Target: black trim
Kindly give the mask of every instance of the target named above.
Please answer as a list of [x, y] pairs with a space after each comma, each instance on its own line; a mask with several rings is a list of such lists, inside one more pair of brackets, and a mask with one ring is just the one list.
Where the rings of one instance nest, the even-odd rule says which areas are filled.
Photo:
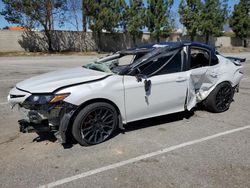
[[54, 93], [60, 90], [70, 87], [79, 85], [89, 83], [98, 81], [103, 80], [112, 75], [111, 73], [110, 75], [108, 75], [98, 79], [87, 81], [74, 84], [72, 84], [60, 87], [53, 91], [53, 93]]
[[26, 96], [24, 95], [14, 95], [10, 94], [10, 98], [18, 98]]
[[16, 86], [17, 89], [21, 91], [26, 92], [31, 94], [31, 92], [21, 89], [20, 88]]
[[188, 62], [187, 70], [192, 70], [197, 68], [195, 68], [191, 69], [191, 49], [198, 49], [203, 50], [207, 52], [208, 52], [209, 56], [209, 65], [207, 66], [203, 66], [205, 67], [209, 67], [214, 65], [211, 65], [212, 58], [216, 58], [217, 58], [216, 54], [215, 57], [213, 55], [212, 51], [207, 48], [203, 47], [204, 46], [191, 45], [189, 46], [188, 47], [188, 51], [187, 49], [188, 53], [188, 59], [187, 64]]
[[225, 57], [228, 59], [242, 63], [246, 61], [246, 58], [230, 57]]
[[76, 83], [75, 84], [71, 84], [60, 87], [56, 89], [51, 92], [36, 93], [32, 93], [28, 91], [21, 89], [17, 87], [16, 88], [21, 91], [29, 93], [33, 95], [41, 95], [41, 94], [43, 95], [48, 94], [52, 94], [60, 90], [70, 87], [80, 85], [82, 84], [94, 82], [102, 80], [112, 75], [111, 73], [110, 75], [108, 75], [98, 79], [88, 81]]

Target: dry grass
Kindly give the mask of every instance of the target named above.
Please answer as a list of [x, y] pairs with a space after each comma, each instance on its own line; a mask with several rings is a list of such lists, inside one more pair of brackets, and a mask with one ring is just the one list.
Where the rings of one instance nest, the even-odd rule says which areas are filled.
[[250, 52], [250, 48], [238, 47], [220, 47], [218, 48], [217, 48], [219, 52], [226, 53], [237, 53], [246, 52]]
[[60, 56], [71, 56], [69, 55], [76, 56], [95, 56], [104, 55], [102, 54], [103, 53], [99, 54], [96, 52], [54, 52], [50, 53], [46, 52], [0, 52], [0, 57], [10, 57], [27, 56], [54, 56], [54, 55], [58, 56], [62, 55]]

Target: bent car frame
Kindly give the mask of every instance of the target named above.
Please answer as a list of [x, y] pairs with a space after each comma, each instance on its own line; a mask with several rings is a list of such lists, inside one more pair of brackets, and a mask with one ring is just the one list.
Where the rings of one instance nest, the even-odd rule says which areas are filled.
[[66, 143], [73, 138], [78, 141], [81, 145], [91, 145], [100, 143], [108, 139], [112, 134], [116, 128], [123, 128], [123, 124], [134, 121], [143, 119], [187, 110], [189, 111], [199, 103], [203, 103], [207, 110], [214, 112], [223, 112], [229, 109], [230, 104], [243, 76], [241, 63], [246, 60], [232, 57], [228, 58], [221, 55], [212, 47], [201, 43], [188, 43], [176, 42], [174, 43], [166, 43], [154, 44], [131, 49], [123, 50], [84, 66], [61, 71], [57, 71], [30, 78], [19, 83], [11, 90], [8, 96], [8, 101], [12, 107], [17, 105], [24, 118], [19, 121], [20, 127], [20, 131], [27, 132], [34, 130], [38, 133], [42, 131], [53, 131], [58, 140], [62, 143]]

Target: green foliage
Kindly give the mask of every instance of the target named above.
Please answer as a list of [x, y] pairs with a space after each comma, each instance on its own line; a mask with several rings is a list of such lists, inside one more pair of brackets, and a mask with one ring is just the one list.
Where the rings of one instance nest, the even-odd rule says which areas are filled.
[[181, 0], [180, 4], [179, 5], [179, 9], [178, 11], [180, 15], [180, 22], [185, 26], [187, 30], [187, 34], [191, 37], [191, 41], [195, 40], [194, 39], [194, 38], [199, 30], [201, 13], [202, 13], [201, 8], [202, 3], [201, 0]]
[[125, 21], [124, 26], [125, 26], [124, 29], [126, 31], [132, 36], [134, 44], [136, 43], [136, 37], [140, 37], [142, 34], [142, 30], [145, 26], [145, 23], [143, 19], [145, 16], [145, 10], [144, 5], [142, 0], [130, 0], [129, 3], [129, 5], [125, 7], [124, 20]]
[[109, 32], [113, 32], [117, 30], [119, 26], [122, 15], [123, 10], [124, 12], [125, 1], [123, 0], [84, 0], [83, 3], [83, 12], [85, 12], [85, 16], [87, 17], [89, 27], [97, 37], [98, 49], [99, 52], [100, 50], [100, 44], [102, 30], [105, 30]]
[[83, 3], [83, 10], [88, 19], [89, 28], [94, 32], [98, 33], [103, 31], [101, 30], [105, 30], [109, 32], [113, 32], [119, 26], [119, 22], [121, 17], [121, 12], [125, 3], [123, 0], [84, 0]]
[[49, 29], [50, 25], [48, 24], [52, 24], [53, 20], [50, 20], [54, 17], [53, 16], [61, 14], [61, 15], [57, 17], [63, 18], [58, 22], [63, 22], [63, 19], [64, 11], [66, 11], [66, 0], [54, 1], [54, 3], [50, 0], [38, 0], [40, 1], [34, 0], [2, 0], [5, 6], [4, 10], [3, 10], [0, 14], [4, 16], [7, 21], [16, 24], [30, 28], [32, 28], [42, 26], [45, 30]]
[[146, 24], [150, 32], [157, 40], [158, 43], [160, 39], [160, 37], [168, 37], [171, 31], [172, 30], [171, 25], [169, 22], [170, 16], [170, 9], [173, 3], [173, 0], [148, 0], [147, 3], [146, 17], [145, 18]]
[[[229, 24], [232, 29], [236, 35], [238, 37], [242, 39], [247, 39], [245, 38], [250, 37], [250, 1], [248, 0], [240, 0], [239, 4], [236, 5], [235, 4], [233, 13], [229, 20]], [[243, 45], [246, 46], [246, 44]]]
[[224, 23], [226, 22], [227, 18], [227, 0], [181, 0], [181, 2], [179, 6], [180, 22], [186, 27], [188, 35], [192, 36], [191, 37], [192, 41], [197, 34], [198, 33], [205, 36], [206, 38], [206, 43], [208, 43], [210, 35], [211, 36], [221, 36], [222, 34]]
[[48, 40], [49, 51], [52, 51], [52, 39], [51, 32], [49, 31], [53, 30], [53, 27], [54, 17], [58, 15], [59, 20], [58, 20], [62, 25], [64, 18], [63, 20], [64, 11], [66, 11], [66, 0], [55, 1], [49, 0], [2, 0], [5, 6], [5, 8], [0, 14], [4, 16], [7, 21], [16, 24], [23, 26], [30, 29], [42, 26], [45, 32], [45, 34]]
[[211, 36], [221, 36], [222, 34], [224, 23], [226, 22], [227, 18], [227, 0], [223, 0], [222, 2], [219, 0], [205, 0], [203, 4], [202, 5], [202, 9], [200, 20], [200, 28], [201, 34], [203, 34], [206, 38], [206, 43], [208, 43], [210, 35]]

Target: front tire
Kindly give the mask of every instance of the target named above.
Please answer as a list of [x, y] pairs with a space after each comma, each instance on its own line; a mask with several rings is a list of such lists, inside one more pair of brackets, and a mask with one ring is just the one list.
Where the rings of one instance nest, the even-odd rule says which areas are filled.
[[99, 143], [103, 142], [109, 138], [110, 138], [117, 126], [118, 122], [118, 115], [116, 109], [111, 105], [107, 103], [101, 102], [95, 102], [97, 103], [90, 104], [85, 107], [79, 112], [74, 121], [72, 129], [72, 133], [74, 137], [78, 142], [80, 144], [84, 146], [99, 144]]
[[223, 112], [229, 109], [231, 102], [233, 101], [234, 91], [230, 83], [226, 82], [222, 82], [224, 83], [220, 83], [209, 95], [204, 102], [205, 106], [209, 111], [217, 113]]

